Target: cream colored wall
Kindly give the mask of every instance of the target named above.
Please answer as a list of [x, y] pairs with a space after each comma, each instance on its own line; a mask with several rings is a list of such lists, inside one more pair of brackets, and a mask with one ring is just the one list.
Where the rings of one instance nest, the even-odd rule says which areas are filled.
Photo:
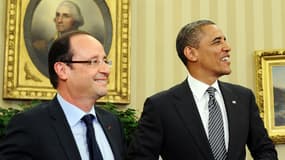
[[[182, 26], [194, 20], [201, 18], [209, 18], [215, 21], [223, 30], [227, 36], [232, 48], [231, 56], [232, 62], [232, 74], [221, 79], [226, 81], [240, 84], [255, 90], [255, 77], [254, 50], [267, 49], [285, 48], [285, 9], [285, 1], [281, 0], [185, 0], [131, 0], [131, 103], [129, 107], [136, 108], [140, 114], [142, 110], [143, 103], [146, 97], [180, 82], [186, 78], [186, 70], [176, 55], [175, 46], [175, 41], [176, 35]], [[0, 88], [3, 88], [3, 73], [4, 51], [5, 10], [6, 1], [0, 1], [0, 35], [0, 60]], [[285, 159], [285, 145], [277, 145], [279, 159]], [[0, 100], [0, 106], [11, 106], [15, 103], [20, 103], [17, 101]], [[2, 90], [0, 95], [2, 98]]]
[[285, 9], [285, 1], [281, 0], [180, 0], [132, 0], [132, 5], [131, 9], [132, 19], [131, 54], [132, 58], [131, 62], [132, 78], [132, 104], [141, 110], [141, 107], [146, 96], [148, 96], [160, 90], [165, 89], [172, 85], [185, 79], [186, 75], [184, 67], [176, 55], [175, 46], [175, 40], [177, 33], [183, 25], [200, 18], [209, 18], [215, 21], [224, 31], [232, 48], [231, 56], [232, 62], [231, 66], [233, 71], [231, 75], [222, 78], [223, 80], [244, 85], [255, 90], [255, 77], [254, 50], [278, 48], [285, 48]]

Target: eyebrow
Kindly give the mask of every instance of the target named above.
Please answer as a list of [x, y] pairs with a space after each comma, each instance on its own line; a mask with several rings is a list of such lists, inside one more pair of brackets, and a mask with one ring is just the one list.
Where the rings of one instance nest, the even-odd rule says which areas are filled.
[[226, 37], [220, 36], [219, 37], [215, 37], [211, 42], [214, 42], [222, 39], [226, 40]]
[[56, 12], [56, 16], [61, 15], [67, 16], [71, 16], [71, 14], [69, 13], [60, 12]]
[[[97, 54], [96, 56], [90, 57], [90, 59], [98, 59], [99, 57]], [[103, 59], [107, 59], [107, 56], [104, 56]]]

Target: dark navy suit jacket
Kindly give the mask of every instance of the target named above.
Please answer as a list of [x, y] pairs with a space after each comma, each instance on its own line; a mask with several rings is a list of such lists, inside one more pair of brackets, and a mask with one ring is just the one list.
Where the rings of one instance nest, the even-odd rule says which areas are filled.
[[[147, 98], [145, 102], [143, 112], [139, 121], [139, 125], [134, 138], [129, 148], [127, 159], [132, 160], [157, 160], [159, 154], [165, 160], [214, 160], [206, 134], [192, 93], [187, 81], [187, 80], [178, 85]], [[240, 86], [222, 82], [218, 82], [224, 100], [227, 113], [229, 132], [229, 137], [228, 160], [244, 160], [246, 152], [245, 147], [247, 145], [253, 157], [257, 160], [277, 160], [277, 154], [274, 146], [272, 142], [269, 138], [266, 130], [260, 117], [253, 93], [248, 89]]]
[[[6, 136], [0, 142], [0, 156], [6, 160], [81, 160], [80, 154], [75, 141], [70, 127], [69, 126], [62, 109], [56, 98], [54, 98], [51, 102], [44, 103], [29, 110], [13, 117], [10, 122], [7, 129]], [[125, 154], [125, 142], [122, 128], [118, 118], [112, 114], [100, 108], [96, 107], [96, 114], [109, 142], [115, 158], [115, 160], [124, 160]]]

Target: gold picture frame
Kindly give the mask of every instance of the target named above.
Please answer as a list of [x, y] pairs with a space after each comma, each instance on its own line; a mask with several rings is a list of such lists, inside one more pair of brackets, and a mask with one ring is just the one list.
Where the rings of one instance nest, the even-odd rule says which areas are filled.
[[285, 49], [281, 49], [277, 50], [263, 50], [255, 51], [256, 69], [256, 92], [257, 102], [259, 106], [260, 110], [261, 117], [263, 118], [265, 126], [270, 136], [274, 142], [278, 144], [285, 143], [285, 82], [285, 76], [284, 78], [285, 72]]
[[[30, 99], [49, 100], [53, 98], [56, 92], [52, 87], [47, 76], [38, 67], [42, 63], [35, 63], [34, 56], [31, 56], [31, 50], [29, 47], [30, 43], [27, 40], [33, 32], [26, 30], [27, 26], [31, 26], [32, 20], [28, 17], [36, 16], [35, 12], [39, 13], [39, 9], [35, 9], [42, 3], [50, 3], [50, 5], [55, 5], [52, 3], [59, 3], [59, 0], [7, 0], [5, 40], [4, 82], [3, 93], [3, 99]], [[84, 6], [96, 6], [102, 18], [103, 29], [106, 29], [104, 35], [106, 40], [111, 35], [108, 51], [108, 58], [112, 60], [112, 70], [109, 78], [108, 95], [100, 99], [100, 102], [107, 102], [123, 104], [130, 103], [130, 22], [130, 17], [129, 0], [107, 0], [103, 1], [95, 0], [87, 0], [91, 2]], [[107, 24], [104, 18], [108, 12], [110, 20]], [[90, 9], [88, 18], [94, 17], [93, 13], [93, 9]], [[88, 1], [71, 0], [76, 3], [83, 3]], [[99, 7], [105, 2], [105, 8]], [[88, 20], [84, 22], [91, 23], [92, 20]], [[51, 6], [46, 9], [47, 10], [51, 10]], [[42, 30], [38, 33], [44, 33]], [[53, 18], [49, 21], [53, 22]], [[52, 29], [56, 27], [48, 27]], [[105, 49], [106, 51], [106, 45], [104, 45]], [[47, 14], [45, 13], [45, 19]]]

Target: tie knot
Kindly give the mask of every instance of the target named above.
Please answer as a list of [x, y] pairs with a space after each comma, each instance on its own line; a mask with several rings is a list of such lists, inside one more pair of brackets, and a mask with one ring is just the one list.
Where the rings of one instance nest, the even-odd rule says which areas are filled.
[[210, 96], [214, 96], [215, 94], [216, 89], [213, 87], [209, 87], [206, 91]]
[[91, 125], [93, 122], [94, 116], [92, 114], [88, 114], [84, 116], [80, 119], [87, 125]]

